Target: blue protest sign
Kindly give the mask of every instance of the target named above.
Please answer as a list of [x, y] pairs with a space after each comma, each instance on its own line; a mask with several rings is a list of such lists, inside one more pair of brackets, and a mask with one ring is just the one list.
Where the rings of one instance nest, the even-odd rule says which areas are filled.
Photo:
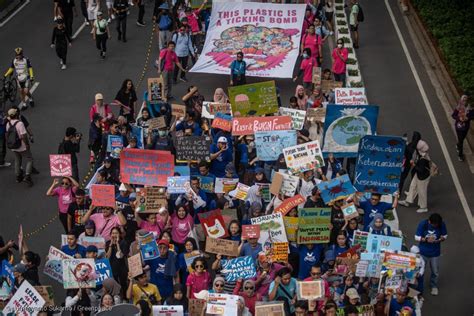
[[96, 278], [96, 285], [102, 285], [102, 284], [104, 280], [109, 278], [113, 278], [111, 265], [110, 264], [109, 259], [105, 258], [103, 259], [97, 259], [95, 260]]
[[159, 257], [159, 252], [157, 244], [154, 236], [151, 232], [146, 235], [139, 238], [139, 245], [143, 260], [151, 260]]
[[214, 190], [215, 178], [211, 177], [198, 176], [198, 177], [200, 180], [200, 189], [207, 193], [214, 193]]
[[175, 165], [174, 172], [175, 175], [184, 176], [190, 176], [190, 170], [189, 166], [185, 165], [186, 166], [179, 165]]
[[348, 106], [331, 104], [327, 106], [324, 130], [324, 142], [323, 151], [325, 156], [329, 153], [333, 153], [335, 157], [356, 157], [358, 150], [360, 140], [367, 135], [374, 135], [376, 131], [379, 107], [374, 105], [360, 106]]
[[363, 136], [360, 142], [355, 172], [355, 178], [354, 185], [358, 191], [363, 192], [369, 191], [370, 192], [384, 194], [392, 194], [398, 190], [403, 163], [405, 147], [405, 143], [404, 139], [400, 137], [384, 136], [371, 136]]
[[234, 259], [226, 260], [222, 260], [222, 268], [221, 273], [225, 275], [225, 279], [230, 282], [232, 281], [236, 281], [240, 278], [245, 280], [252, 278], [256, 276], [256, 271], [255, 264], [251, 256], [246, 256], [244, 257], [239, 257]]
[[220, 118], [225, 120], [230, 121], [232, 120], [232, 116], [231, 115], [219, 112], [218, 111], [215, 115], [215, 118]]
[[281, 131], [259, 132], [255, 132], [255, 142], [257, 153], [257, 155], [261, 161], [272, 161], [277, 160], [279, 155], [283, 152], [283, 149], [289, 147], [297, 145], [297, 136], [296, 131], [290, 130], [292, 131]]
[[343, 199], [356, 192], [356, 191], [351, 182], [348, 175], [346, 173], [345, 175], [332, 179], [328, 181], [323, 181], [316, 185], [321, 192], [321, 197], [326, 204], [327, 204], [340, 199]]
[[12, 291], [14, 287], [15, 278], [13, 272], [13, 267], [7, 260], [3, 260], [2, 263], [1, 273], [2, 279], [0, 286], [0, 299], [5, 300], [9, 298]]
[[144, 149], [143, 135], [143, 128], [138, 126], [133, 125], [132, 128], [131, 134], [137, 138], [137, 148]]
[[396, 251], [400, 251], [402, 244], [402, 238], [380, 235], [373, 234], [369, 234], [367, 239], [366, 250], [370, 253], [380, 253], [381, 249]]
[[116, 158], [116, 159], [120, 158], [120, 154], [123, 148], [123, 140], [122, 136], [118, 135], [108, 135], [107, 150], [107, 152], [110, 152], [111, 157]]
[[175, 176], [173, 177], [168, 177], [167, 182], [167, 193], [173, 194], [186, 193], [186, 188], [185, 184], [190, 181], [190, 177], [188, 176]]

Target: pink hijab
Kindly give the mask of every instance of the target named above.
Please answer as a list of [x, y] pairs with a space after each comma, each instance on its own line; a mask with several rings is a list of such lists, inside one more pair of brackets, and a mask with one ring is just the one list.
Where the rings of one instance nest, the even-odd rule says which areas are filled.
[[[306, 109], [306, 105], [308, 98], [308, 97], [305, 92], [304, 88], [302, 85], [298, 85], [296, 88], [295, 93], [296, 99], [297, 97], [297, 102], [298, 106], [301, 110], [305, 110]], [[303, 97], [299, 97], [298, 92], [300, 90], [304, 91], [303, 92]]]

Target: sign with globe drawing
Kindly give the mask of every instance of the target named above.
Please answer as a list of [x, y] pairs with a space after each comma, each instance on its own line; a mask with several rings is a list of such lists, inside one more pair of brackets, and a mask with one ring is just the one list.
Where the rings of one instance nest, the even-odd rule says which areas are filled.
[[323, 152], [326, 154], [333, 153], [335, 157], [356, 157], [357, 155], [360, 139], [367, 135], [372, 135], [376, 132], [379, 107], [374, 105], [360, 106], [328, 105], [326, 113]]

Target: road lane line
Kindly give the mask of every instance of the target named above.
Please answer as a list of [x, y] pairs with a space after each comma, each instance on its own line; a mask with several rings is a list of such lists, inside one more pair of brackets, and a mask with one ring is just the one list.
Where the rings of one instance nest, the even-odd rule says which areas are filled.
[[24, 3], [18, 8], [6, 19], [2, 22], [0, 23], [0, 27], [2, 27], [10, 21], [8, 20], [10, 20], [23, 9], [26, 5], [30, 3], [30, 0], [26, 0], [26, 2]]
[[[36, 90], [40, 83], [41, 82], [35, 82], [31, 88], [30, 91], [31, 94], [33, 94], [35, 90]], [[19, 109], [20, 107], [20, 105], [22, 101], [20, 101], [20, 102], [17, 106]]]
[[75, 33], [73, 34], [72, 39], [75, 39], [85, 27], [87, 25], [86, 22], [83, 22], [83, 23]]
[[433, 125], [433, 127], [439, 142], [445, 159], [458, 195], [460, 201], [466, 216], [472, 232], [474, 233], [474, 220], [464, 193], [452, 161], [447, 148], [446, 144], [435, 116], [430, 104], [424, 88], [413, 62], [412, 58], [409, 52], [405, 41], [402, 35], [392, 10], [387, 0], [384, 0], [386, 6], [389, 14], [406, 57], [415, 80], [423, 100], [423, 102]]

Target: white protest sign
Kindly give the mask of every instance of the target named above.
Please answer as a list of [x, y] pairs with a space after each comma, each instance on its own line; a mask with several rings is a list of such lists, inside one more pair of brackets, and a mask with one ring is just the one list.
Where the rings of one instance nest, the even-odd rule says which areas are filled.
[[342, 105], [367, 105], [368, 103], [365, 91], [365, 88], [335, 88], [335, 104]]
[[296, 130], [300, 130], [303, 128], [305, 120], [306, 115], [306, 111], [295, 109], [293, 109], [282, 107], [279, 109], [280, 115], [285, 116], [290, 116], [292, 119], [292, 128]]
[[318, 140], [313, 141], [298, 145], [289, 147], [283, 149], [283, 152], [285, 159], [289, 172], [293, 174], [297, 174], [309, 170], [313, 170], [320, 167], [324, 166], [324, 160], [319, 142]]
[[208, 297], [206, 313], [213, 314], [231, 316], [238, 316], [238, 310], [237, 303], [239, 296], [235, 295], [231, 295], [218, 293], [209, 293], [209, 297]]
[[21, 285], [18, 289], [15, 294], [10, 300], [3, 310], [3, 314], [15, 313], [15, 315], [24, 316], [33, 316], [37, 315], [46, 302], [42, 297], [37, 291], [28, 281], [24, 280]]
[[72, 259], [72, 257], [64, 253], [60, 250], [51, 245], [48, 253], [47, 260], [44, 267], [43, 273], [47, 275], [57, 281], [61, 283], [63, 282], [62, 265], [62, 259]]

